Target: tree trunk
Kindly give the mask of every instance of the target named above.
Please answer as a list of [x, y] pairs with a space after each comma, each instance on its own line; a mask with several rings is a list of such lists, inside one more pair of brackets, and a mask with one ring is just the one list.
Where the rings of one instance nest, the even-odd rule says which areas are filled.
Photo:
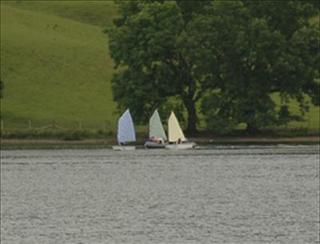
[[247, 122], [246, 132], [247, 130], [248, 134], [253, 135], [257, 134], [258, 130], [258, 128], [255, 122]]
[[187, 118], [187, 131], [188, 135], [195, 135], [197, 132], [196, 124], [197, 122], [197, 116], [196, 112], [195, 103], [192, 99], [189, 99], [184, 103], [185, 105], [188, 113]]

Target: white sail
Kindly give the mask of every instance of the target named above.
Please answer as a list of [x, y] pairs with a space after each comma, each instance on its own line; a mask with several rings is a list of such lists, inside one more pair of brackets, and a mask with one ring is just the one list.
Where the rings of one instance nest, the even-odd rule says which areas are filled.
[[156, 138], [162, 138], [165, 140], [167, 140], [166, 134], [163, 127], [159, 114], [157, 110], [155, 110], [149, 121], [149, 138], [155, 137]]
[[127, 109], [119, 119], [118, 122], [118, 130], [117, 139], [119, 144], [123, 143], [136, 141], [135, 129], [134, 128], [133, 122], [129, 109]]
[[168, 122], [168, 132], [169, 142], [176, 142], [180, 139], [182, 141], [186, 141], [186, 139], [181, 128], [177, 119], [174, 113], [175, 112], [171, 112]]

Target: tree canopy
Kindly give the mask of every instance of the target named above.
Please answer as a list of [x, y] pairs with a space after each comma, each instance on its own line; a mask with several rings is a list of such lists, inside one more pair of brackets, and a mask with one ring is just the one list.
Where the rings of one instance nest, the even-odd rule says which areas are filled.
[[[262, 127], [284, 123], [302, 117], [289, 113], [288, 104], [291, 98], [299, 102], [302, 115], [308, 108], [308, 96], [314, 104], [319, 104], [319, 26], [312, 25], [309, 18], [317, 14], [318, 8], [312, 2], [290, 1], [276, 2], [228, 1], [118, 1], [120, 17], [114, 21], [114, 26], [108, 30], [110, 52], [118, 69], [113, 78], [114, 99], [118, 102], [120, 108], [129, 107], [138, 121], [145, 121], [155, 108], [162, 109], [182, 105], [187, 115], [187, 124], [189, 133], [196, 132], [199, 113], [203, 114], [209, 129], [232, 128], [241, 123], [245, 123], [248, 130], [253, 132]], [[277, 106], [273, 99], [275, 94], [281, 97], [280, 106]]]

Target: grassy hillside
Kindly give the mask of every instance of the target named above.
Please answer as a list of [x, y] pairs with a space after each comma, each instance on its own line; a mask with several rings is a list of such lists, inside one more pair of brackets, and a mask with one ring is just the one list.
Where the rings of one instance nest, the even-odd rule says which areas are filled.
[[[50, 8], [49, 5], [41, 11], [40, 7], [31, 12], [32, 6], [24, 7], [25, 5], [1, 3], [1, 78], [5, 84], [4, 98], [1, 103], [1, 114], [6, 127], [25, 126], [20, 125], [31, 119], [34, 125], [44, 125], [55, 121], [64, 126], [72, 126], [79, 121], [82, 121], [83, 125], [88, 127], [102, 127], [106, 120], [110, 126], [114, 123], [114, 117], [115, 105], [112, 100], [110, 81], [112, 73], [113, 65], [107, 51], [107, 38], [101, 27], [84, 23], [86, 18], [81, 22], [53, 15], [55, 11], [59, 12], [59, 7]], [[68, 1], [62, 3], [69, 5]], [[52, 14], [47, 14], [50, 10]]]
[[113, 1], [89, 0], [91, 1], [75, 0], [64, 0], [42, 1], [34, 0], [36, 1], [24, 0], [16, 0], [14, 1], [2, 1], [3, 5], [11, 6], [16, 8], [54, 15], [70, 19], [84, 23], [89, 24], [100, 26], [104, 28], [112, 23], [112, 20], [116, 14], [116, 10], [115, 5]]
[[[110, 1], [16, 1], [1, 1], [1, 79], [5, 84], [4, 98], [1, 102], [1, 116], [4, 123], [4, 128], [28, 128], [28, 121], [32, 120], [32, 127], [40, 127], [48, 125], [54, 121], [63, 127], [72, 128], [78, 127], [80, 121], [83, 128], [92, 128], [99, 129], [106, 128], [114, 130], [116, 121], [115, 104], [112, 100], [112, 94], [110, 82], [113, 70], [113, 63], [108, 54], [107, 36], [102, 31], [110, 25], [116, 14], [114, 3]], [[291, 123], [288, 128], [297, 128], [304, 127], [314, 129], [319, 129], [319, 107], [312, 106], [310, 112], [305, 115], [305, 122]], [[292, 111], [298, 111], [298, 105], [293, 102], [291, 107]]]

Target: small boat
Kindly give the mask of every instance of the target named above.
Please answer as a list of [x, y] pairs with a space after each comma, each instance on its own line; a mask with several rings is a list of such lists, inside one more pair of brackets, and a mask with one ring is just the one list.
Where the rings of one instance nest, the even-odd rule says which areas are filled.
[[118, 145], [112, 147], [114, 151], [115, 150], [118, 151], [135, 150], [135, 146], [126, 145], [126, 143], [131, 142], [135, 142], [136, 138], [134, 126], [133, 122], [129, 109], [127, 109], [122, 115], [119, 119], [118, 122], [117, 137]]
[[155, 110], [149, 121], [149, 140], [145, 142], [144, 147], [148, 149], [160, 149], [165, 148], [167, 137], [162, 124], [159, 114], [157, 110]]
[[166, 145], [166, 148], [169, 149], [179, 150], [182, 149], [191, 149], [195, 148], [196, 144], [193, 142], [189, 142], [185, 137], [183, 132], [175, 115], [174, 112], [171, 112], [168, 122], [168, 132], [169, 144]]

